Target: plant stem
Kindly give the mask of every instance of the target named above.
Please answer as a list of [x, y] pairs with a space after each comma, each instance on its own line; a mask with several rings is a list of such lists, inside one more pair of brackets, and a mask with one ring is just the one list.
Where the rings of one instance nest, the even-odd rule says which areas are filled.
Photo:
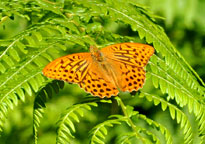
[[141, 143], [145, 143], [144, 138], [139, 134], [137, 129], [138, 129], [134, 123], [133, 123], [128, 114], [126, 110], [127, 108], [124, 104], [120, 97], [116, 96], [118, 97], [115, 97], [115, 98], [120, 106], [121, 106], [121, 108], [123, 112], [123, 113], [127, 119], [128, 121], [128, 123], [136, 134], [136, 136], [143, 142]]

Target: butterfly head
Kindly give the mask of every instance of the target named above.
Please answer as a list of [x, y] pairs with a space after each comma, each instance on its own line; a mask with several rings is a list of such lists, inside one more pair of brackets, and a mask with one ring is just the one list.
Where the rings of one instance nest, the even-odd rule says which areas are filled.
[[103, 60], [103, 55], [101, 51], [95, 46], [90, 46], [90, 51], [93, 59], [99, 62], [102, 62]]

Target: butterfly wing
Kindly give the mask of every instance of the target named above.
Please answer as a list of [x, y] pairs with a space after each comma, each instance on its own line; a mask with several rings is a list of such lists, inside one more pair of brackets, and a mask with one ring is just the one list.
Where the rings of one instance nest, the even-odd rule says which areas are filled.
[[86, 91], [90, 93], [94, 96], [98, 96], [102, 98], [104, 97], [108, 97], [108, 98], [112, 96], [116, 96], [119, 92], [117, 89], [117, 88], [114, 83], [110, 80], [110, 78], [102, 68], [100, 68], [98, 63], [94, 61], [93, 61], [89, 70], [83, 80], [79, 83], [80, 87], [84, 89]]
[[148, 45], [141, 44], [135, 43], [120, 43], [122, 44], [117, 44], [106, 47], [101, 50], [102, 55], [106, 60], [106, 65], [115, 73], [115, 77], [110, 75], [100, 67], [98, 62], [93, 60], [90, 53], [80, 53], [68, 55], [57, 59], [48, 64], [43, 70], [43, 74], [48, 77], [51, 78], [79, 84], [81, 88], [95, 96], [104, 97], [109, 97], [117, 95], [119, 92], [117, 88], [119, 88], [123, 91], [130, 91], [137, 90], [143, 86], [145, 79], [145, 72], [143, 68], [147, 63], [150, 57], [154, 52], [154, 48]]
[[114, 84], [110, 82], [108, 77], [104, 74], [102, 72], [97, 63], [92, 61], [91, 54], [89, 53], [76, 53], [78, 54], [73, 54], [58, 58], [47, 65], [43, 70], [43, 74], [48, 77], [51, 78], [59, 80], [63, 80], [67, 82], [76, 83], [87, 92], [93, 94], [91, 95], [102, 97], [100, 98], [106, 97], [110, 97], [113, 95], [117, 95], [119, 92]]
[[103, 56], [107, 58], [107, 61], [112, 64], [113, 71], [118, 71], [115, 74], [117, 80], [116, 81], [117, 84], [121, 90], [122, 91], [128, 91], [130, 92], [134, 90], [136, 91], [143, 86], [145, 79], [145, 71], [143, 67], [147, 64], [150, 58], [153, 54], [154, 52], [154, 48], [148, 45], [136, 43], [120, 43], [122, 44], [117, 44], [111, 45], [100, 50], [103, 54]]
[[104, 56], [115, 61], [116, 61], [127, 64], [132, 65], [139, 67], [144, 67], [148, 62], [150, 58], [153, 54], [154, 52], [154, 48], [151, 46], [145, 44], [135, 43], [119, 43], [121, 44], [116, 44], [108, 46], [102, 49], [101, 50]]
[[121, 64], [122, 70], [122, 79], [124, 80], [123, 87], [122, 91], [127, 91], [132, 92], [133, 90], [137, 91], [138, 89], [143, 87], [145, 80], [145, 70], [143, 68], [129, 65], [123, 64]]
[[73, 54], [58, 58], [47, 65], [43, 70], [43, 74], [48, 77], [51, 78], [59, 80], [63, 80], [68, 82], [79, 83], [85, 76], [91, 64], [91, 54], [89, 53], [76, 53], [78, 54]]
[[119, 92], [116, 87], [117, 86], [115, 86], [111, 83], [108, 81], [106, 81], [97, 74], [98, 75], [93, 76], [92, 74], [88, 73], [83, 81], [79, 83], [80, 87], [84, 89], [85, 91], [90, 93], [94, 96], [98, 96], [102, 98], [107, 97], [116, 96]]
[[128, 65], [130, 64], [123, 63], [110, 59], [108, 59], [108, 61], [111, 65], [110, 66], [114, 75], [112, 75], [116, 78], [112, 78], [115, 80], [115, 84], [120, 90], [126, 92], [124, 91], [128, 91], [130, 92], [134, 90], [136, 91], [143, 86], [145, 79], [145, 72], [143, 67], [139, 67], [132, 65]]

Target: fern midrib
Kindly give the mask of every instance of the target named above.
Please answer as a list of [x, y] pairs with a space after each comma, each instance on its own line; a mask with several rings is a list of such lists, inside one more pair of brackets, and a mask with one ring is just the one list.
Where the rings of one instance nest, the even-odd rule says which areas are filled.
[[11, 43], [4, 51], [0, 56], [0, 59], [4, 56], [9, 49], [16, 43], [16, 41], [20, 40], [18, 39], [17, 39]]
[[123, 144], [127, 144], [125, 143], [128, 139], [129, 141], [129, 138], [133, 138], [131, 137], [136, 136], [137, 137], [136, 133], [133, 132], [132, 134], [128, 135], [128, 137], [125, 137], [127, 138], [122, 141], [119, 141]]
[[95, 138], [93, 136], [96, 136], [96, 134], [101, 128], [105, 126], [105, 123], [101, 123], [103, 124], [99, 124], [101, 125], [97, 127], [94, 132], [92, 137], [91, 136], [91, 141], [95, 141], [93, 139]]
[[[149, 125], [152, 125], [152, 124], [156, 126], [156, 127], [160, 129], [161, 133], [164, 134], [166, 140], [171, 140], [171, 144], [172, 144], [172, 138], [170, 133], [167, 128], [162, 125], [159, 123], [158, 123], [151, 119], [146, 117], [146, 115], [140, 114], [138, 114], [138, 117], [141, 119], [145, 120]], [[151, 124], [150, 123], [149, 121], [148, 123], [148, 120], [151, 121]], [[163, 129], [163, 133], [162, 130], [161, 129]]]
[[39, 24], [32, 25], [30, 29], [27, 29], [15, 36], [14, 39], [17, 39], [13, 41], [4, 51], [0, 56], [0, 59], [4, 56], [11, 47], [18, 41], [19, 41], [27, 35], [32, 32], [42, 28], [43, 26], [47, 26], [46, 22], [41, 22], [43, 23], [37, 23]]
[[[30, 57], [32, 58], [22, 66], [14, 73], [4, 82], [0, 85], [0, 88], [10, 80], [24, 68], [36, 58], [41, 54], [47, 50], [52, 47], [52, 43], [51, 46], [48, 47], [44, 49], [36, 55], [34, 57]], [[6, 97], [7, 96], [18, 87], [22, 86], [20, 85], [24, 83], [21, 83], [19, 84], [9, 92], [1, 98], [0, 102], [4, 102], [3, 101]], [[41, 73], [41, 71], [37, 73], [37, 74]], [[55, 43], [57, 43], [56, 41]]]
[[93, 135], [92, 137], [91, 140], [91, 142], [93, 138], [94, 139], [95, 138], [93, 136], [95, 136], [96, 136], [97, 132], [100, 131], [101, 128], [107, 126], [107, 124], [113, 123], [112, 124], [114, 123], [114, 125], [116, 121], [125, 121], [128, 119], [124, 117], [122, 117], [117, 119], [112, 120], [108, 120], [98, 125], [97, 124], [97, 129], [96, 127], [93, 133]]
[[24, 83], [30, 79], [41, 73], [42, 72], [37, 72], [37, 73], [33, 75], [29, 78], [25, 80], [20, 83], [15, 87], [12, 89], [10, 90], [12, 91], [8, 91], [8, 93], [3, 96], [0, 100], [0, 104], [1, 102], [0, 107], [6, 97], [12, 92], [19, 87]]
[[[171, 107], [176, 111], [175, 116], [176, 114], [175, 118], [170, 117], [173, 119], [176, 119], [177, 122], [177, 113], [178, 111], [181, 115], [180, 122], [184, 121], [182, 120], [185, 119], [185, 122], [183, 128], [187, 128], [186, 127], [188, 124], [188, 128], [186, 132], [185, 130], [187, 129], [184, 129], [185, 137], [187, 133], [188, 134], [189, 134], [188, 140], [187, 138], [186, 141], [189, 140], [187, 141], [192, 141], [193, 134], [191, 125], [190, 121], [189, 121], [187, 116], [178, 108], [174, 105], [170, 103], [169, 102], [164, 100], [164, 99], [158, 97], [145, 92], [142, 92], [142, 94], [151, 96], [153, 100], [154, 99], [159, 100], [161, 104], [164, 103], [166, 103], [168, 107]], [[171, 116], [171, 111], [170, 114]]]
[[159, 139], [156, 135], [152, 134], [154, 133], [146, 129], [143, 128], [139, 129], [142, 131], [146, 131], [144, 132], [148, 135], [151, 135], [152, 136], [152, 140], [156, 142], [156, 144], [160, 144], [160, 140]]
[[[175, 80], [177, 79], [172, 78], [172, 76], [160, 67], [153, 63], [154, 62], [149, 61], [150, 64], [155, 66], [156, 67], [160, 70], [164, 72], [166, 75], [166, 76], [170, 77], [173, 81], [174, 82], [180, 86], [180, 88], [181, 88], [190, 95], [192, 95], [192, 91], [191, 93], [186, 87], [183, 86], [185, 85], [183, 85], [177, 81]], [[170, 80], [169, 83], [172, 83]], [[176, 84], [171, 84], [174, 85]], [[151, 72], [150, 71], [150, 73], [151, 73]], [[155, 74], [155, 73], [154, 72], [154, 74]], [[175, 87], [176, 87], [176, 86], [175, 85]]]
[[[154, 76], [159, 78], [160, 79], [164, 80], [165, 81], [171, 85], [175, 88], [178, 89], [178, 87], [177, 87], [173, 84], [171, 83], [173, 82], [171, 82], [166, 79], [165, 79], [162, 77], [154, 73], [150, 72], [149, 73]], [[182, 91], [182, 93], [183, 93], [189, 97], [191, 99], [197, 103], [201, 105], [199, 106], [203, 106], [196, 100], [197, 99], [193, 97], [195, 96], [192, 96], [188, 94], [187, 94]]]
[[5, 81], [0, 85], [0, 88], [10, 80], [24, 68], [29, 64], [36, 58], [48, 49], [52, 47], [52, 43], [51, 46], [48, 47], [44, 49], [36, 55], [32, 57], [30, 57], [32, 58], [28, 61], [15, 72]]
[[[64, 123], [71, 113], [72, 113], [77, 109], [82, 108], [80, 107], [85, 107], [83, 106], [88, 104], [81, 104], [77, 106], [76, 105], [73, 109], [72, 107], [72, 111], [71, 109], [66, 115], [64, 115], [62, 120], [61, 121], [60, 125], [63, 124], [64, 124]], [[59, 130], [57, 131], [62, 131], [60, 130], [64, 127], [59, 126]]]
[[[153, 38], [157, 41], [164, 47], [166, 48], [166, 50], [170, 55], [175, 57], [168, 49], [166, 46], [160, 39], [156, 38], [154, 34], [146, 29], [143, 25], [127, 15], [123, 13], [122, 12], [110, 7], [107, 7], [110, 9], [120, 14], [134, 22], [140, 27], [150, 34], [150, 36], [151, 34]], [[200, 81], [203, 85], [205, 85], [201, 78], [199, 76], [192, 68], [179, 53], [176, 49], [175, 51], [177, 54], [184, 62], [195, 75]], [[185, 72], [187, 71], [181, 63], [179, 59], [178, 61], [178, 56], [176, 60], [177, 62]], [[193, 79], [192, 75], [191, 77], [194, 82], [196, 80], [194, 79]], [[175, 48], [171, 45], [173, 49]]]
[[130, 118], [130, 117], [126, 109], [128, 108], [126, 107], [121, 99], [122, 98], [116, 97], [115, 98], [120, 105], [123, 112], [123, 113], [131, 126], [131, 127], [136, 134], [140, 139], [142, 142], [143, 143], [145, 143], [145, 141], [143, 137], [138, 133], [138, 127], [134, 124]]
[[156, 99], [160, 101], [161, 104], [162, 102], [167, 104], [168, 107], [172, 107], [174, 109], [178, 112], [180, 112], [180, 113], [186, 120], [186, 122], [187, 120], [189, 124], [189, 127], [191, 127], [191, 125], [189, 121], [188, 120], [188, 117], [182, 112], [183, 111], [179, 109], [179, 108], [172, 104], [167, 101], [166, 101], [163, 99], [159, 97], [153, 95], [145, 92], [141, 92], [142, 94], [150, 96], [154, 99]]

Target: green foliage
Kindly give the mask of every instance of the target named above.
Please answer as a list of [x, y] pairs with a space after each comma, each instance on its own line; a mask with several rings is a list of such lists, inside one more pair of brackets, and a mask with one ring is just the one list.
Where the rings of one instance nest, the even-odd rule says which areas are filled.
[[113, 127], [113, 126], [118, 124], [118, 125], [122, 123], [124, 120], [126, 123], [126, 118], [120, 115], [121, 116], [119, 116], [115, 119], [104, 121], [104, 122], [99, 124], [96, 126], [90, 131], [91, 135], [91, 144], [100, 143], [104, 143], [104, 141], [108, 132], [106, 127]]
[[37, 94], [37, 95], [34, 102], [33, 115], [33, 128], [35, 140], [35, 143], [37, 143], [38, 134], [37, 131], [38, 133], [38, 128], [40, 125], [40, 118], [42, 118], [44, 113], [44, 110], [46, 106], [45, 107], [45, 102], [52, 97], [52, 94], [53, 92], [58, 93], [60, 88], [63, 88], [64, 83], [61, 81], [52, 81], [52, 83], [48, 84], [45, 85], [47, 86], [42, 86], [42, 87]]
[[[200, 77], [186, 61], [170, 41], [161, 26], [157, 25], [157, 20], [158, 16], [153, 15], [148, 9], [140, 5], [134, 0], [127, 1], [123, 0], [114, 1], [110, 0], [101, 1], [101, 0], [90, 1], [86, 0], [47, 1], [43, 0], [33, 1], [27, 1], [4, 1], [0, 2], [0, 26], [7, 30], [12, 20], [19, 19], [26, 24], [25, 28], [18, 32], [4, 35], [4, 39], [0, 39], [0, 130], [4, 135], [4, 130], [9, 112], [16, 109], [20, 102], [26, 102], [27, 96], [35, 97], [33, 111], [33, 123], [34, 141], [38, 144], [38, 136], [40, 125], [46, 109], [46, 102], [48, 102], [54, 93], [58, 93], [63, 86], [63, 82], [55, 81], [50, 80], [42, 75], [42, 70], [47, 63], [58, 57], [75, 52], [87, 51], [90, 45], [96, 44], [101, 47], [116, 43], [133, 41], [152, 44], [156, 51], [149, 63], [146, 70], [147, 81], [145, 85], [150, 85], [150, 89], [143, 88], [140, 93], [130, 96], [126, 94], [111, 100], [87, 99], [86, 102], [79, 102], [72, 104], [63, 112], [58, 120], [57, 129], [56, 143], [69, 143], [74, 142], [81, 144], [78, 127], [75, 122], [80, 123], [85, 120], [90, 111], [94, 116], [101, 112], [102, 119], [99, 115], [99, 120], [94, 121], [90, 120], [94, 124], [89, 124], [90, 132], [89, 142], [93, 144], [98, 143], [109, 143], [113, 142], [120, 143], [175, 143], [177, 138], [171, 128], [175, 126], [160, 122], [136, 109], [138, 105], [130, 102], [142, 100], [141, 107], [146, 103], [152, 102], [155, 109], [160, 103], [161, 109], [156, 110], [163, 113], [170, 112], [170, 119], [176, 120], [176, 123], [184, 130], [181, 134], [183, 138], [183, 143], [205, 142], [205, 110], [204, 99], [205, 93], [204, 82]], [[121, 106], [121, 110], [111, 114], [110, 119], [107, 119], [105, 114], [106, 107], [99, 107], [102, 105], [111, 105], [110, 100], [119, 105], [114, 105], [115, 109]], [[82, 136], [88, 138], [86, 133]], [[129, 96], [129, 100], [124, 99]], [[111, 133], [109, 130], [112, 127]]]
[[84, 116], [84, 112], [83, 109], [91, 110], [91, 107], [89, 106], [97, 106], [97, 103], [93, 102], [89, 103], [81, 104], [78, 104], [68, 108], [62, 115], [59, 121], [58, 127], [58, 131], [57, 142], [58, 143], [62, 144], [67, 142], [70, 141], [69, 137], [74, 137], [71, 133], [71, 129], [74, 132], [76, 132], [75, 127], [73, 121], [79, 122], [79, 116], [83, 117]]

